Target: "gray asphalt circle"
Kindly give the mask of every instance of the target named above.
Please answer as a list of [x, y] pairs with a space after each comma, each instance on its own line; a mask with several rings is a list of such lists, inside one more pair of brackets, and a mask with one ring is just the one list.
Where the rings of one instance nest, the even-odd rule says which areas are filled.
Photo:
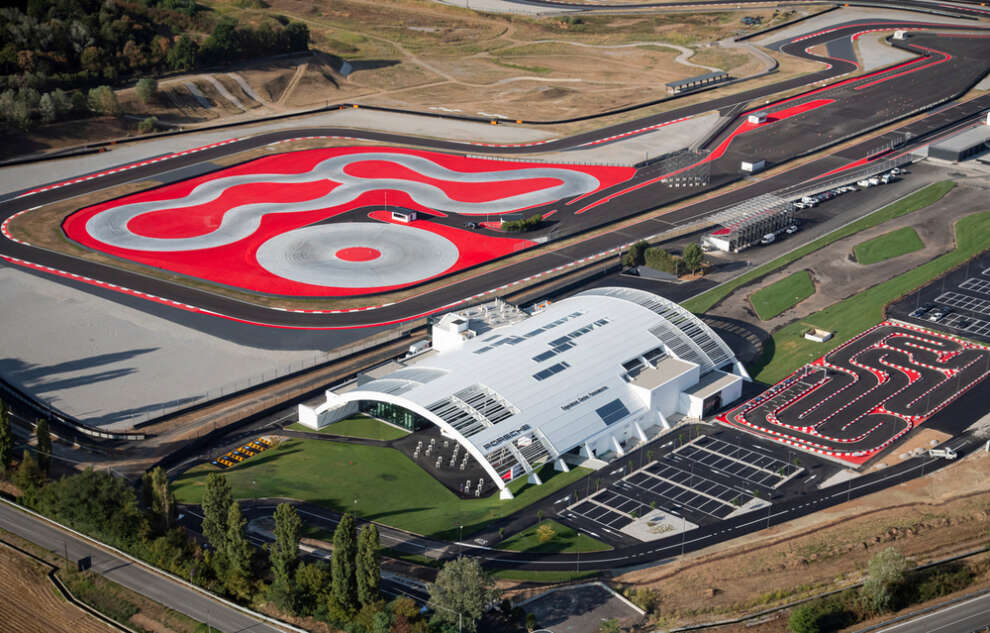
[[[381, 223], [333, 223], [299, 228], [279, 235], [267, 241], [258, 248], [256, 255], [259, 265], [275, 275], [298, 282], [322, 286], [349, 288], [369, 288], [402, 285], [421, 281], [442, 273], [454, 265], [459, 257], [459, 251], [453, 243], [440, 235], [407, 226]], [[365, 261], [350, 261], [337, 255], [340, 250], [356, 247], [374, 249], [380, 253], [379, 257]]]

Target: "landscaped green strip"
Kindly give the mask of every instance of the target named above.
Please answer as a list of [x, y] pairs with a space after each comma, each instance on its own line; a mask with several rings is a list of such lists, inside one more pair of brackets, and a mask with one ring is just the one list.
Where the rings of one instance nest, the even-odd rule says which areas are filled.
[[[337, 511], [352, 511], [365, 518], [420, 534], [457, 539], [462, 525], [464, 537], [482, 528], [489, 522], [511, 514], [579, 479], [588, 473], [588, 469], [574, 468], [568, 473], [555, 471], [552, 465], [545, 465], [539, 473], [544, 485], [528, 484], [526, 478], [520, 478], [509, 485], [516, 498], [502, 502], [496, 493], [486, 498], [462, 500], [414, 463], [410, 458], [396, 449], [316, 440], [291, 439], [274, 448], [258, 454], [231, 468], [222, 470], [230, 483], [235, 498], [287, 497], [312, 502]], [[184, 503], [200, 503], [208, 473], [220, 470], [208, 463], [192, 468], [177, 479], [174, 486], [177, 499]]]
[[[611, 547], [598, 540], [551, 520], [546, 520], [497, 544], [497, 548], [515, 551], [539, 553], [562, 553], [593, 552], [609, 550]], [[538, 525], [548, 525], [555, 533], [552, 539], [545, 543], [540, 543], [537, 531]]]
[[542, 583], [556, 583], [571, 582], [596, 577], [602, 573], [598, 571], [535, 571], [511, 569], [501, 569], [491, 572], [491, 576], [497, 579]]
[[857, 262], [862, 265], [870, 265], [925, 248], [915, 229], [911, 227], [903, 227], [903, 228], [884, 234], [855, 246], [853, 250]]
[[[837, 303], [799, 322], [795, 322], [776, 331], [766, 349], [765, 364], [751, 372], [756, 380], [765, 383], [775, 383], [799, 368], [883, 320], [885, 306], [924, 285], [990, 247], [990, 212], [983, 212], [960, 219], [956, 225], [956, 249], [890, 280], [868, 289], [849, 299]], [[835, 336], [825, 344], [811, 342], [802, 337], [809, 326], [835, 332]]]
[[750, 300], [759, 318], [765, 321], [777, 316], [812, 295], [815, 291], [809, 272], [804, 270], [796, 272], [789, 276], [761, 289], [753, 294]]
[[834, 231], [715, 288], [691, 298], [682, 303], [683, 307], [697, 314], [701, 314], [709, 310], [739, 287], [758, 279], [838, 240], [889, 220], [926, 207], [936, 202], [955, 187], [954, 181], [942, 181], [930, 185], [898, 201]]
[[317, 431], [297, 423], [289, 426], [291, 430], [322, 433], [341, 436], [386, 441], [398, 439], [409, 433], [376, 419], [366, 416], [354, 416], [331, 424]]

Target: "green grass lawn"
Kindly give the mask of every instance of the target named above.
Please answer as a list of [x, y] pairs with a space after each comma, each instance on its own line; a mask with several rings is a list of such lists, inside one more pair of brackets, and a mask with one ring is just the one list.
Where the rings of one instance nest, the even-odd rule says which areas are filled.
[[[556, 472], [550, 464], [540, 470], [543, 486], [529, 485], [524, 477], [509, 484], [515, 499], [502, 501], [495, 494], [487, 498], [462, 500], [425, 472], [403, 453], [391, 448], [346, 444], [328, 441], [292, 439], [282, 442], [279, 447], [262, 452], [229, 469], [223, 470], [237, 499], [273, 497], [286, 497], [312, 502], [337, 511], [353, 511], [362, 517], [420, 534], [451, 538], [458, 537], [458, 525], [463, 525], [465, 537], [482, 528], [487, 522], [513, 513], [579, 479], [588, 473], [587, 469], [574, 468], [568, 473]], [[221, 470], [209, 464], [202, 464], [187, 471], [174, 482], [175, 497], [182, 503], [200, 503], [208, 473]]]
[[751, 296], [750, 301], [760, 319], [765, 321], [777, 316], [815, 293], [815, 287], [807, 270], [796, 272], [789, 276], [759, 290]]
[[[803, 365], [828, 352], [864, 330], [881, 322], [884, 318], [885, 306], [920, 287], [990, 247], [990, 212], [983, 212], [963, 218], [956, 223], [956, 249], [850, 298], [835, 304], [815, 314], [777, 330], [766, 346], [761, 364], [751, 372], [756, 380], [766, 383], [775, 383]], [[802, 335], [811, 326], [835, 332], [835, 336], [825, 344], [805, 340]]]
[[490, 572], [491, 577], [499, 579], [549, 584], [571, 582], [593, 578], [603, 574], [599, 571], [577, 571], [577, 563], [574, 571], [539, 571], [516, 569], [500, 569]]
[[954, 181], [942, 181], [930, 185], [894, 203], [874, 212], [767, 263], [760, 266], [747, 273], [708, 291], [691, 298], [682, 303], [683, 307], [697, 314], [702, 314], [713, 307], [739, 287], [756, 280], [836, 241], [866, 229], [931, 205], [940, 199], [955, 187]]
[[858, 244], [854, 248], [855, 259], [859, 264], [870, 265], [925, 248], [915, 229], [911, 227], [904, 227]]
[[497, 548], [514, 551], [541, 553], [578, 553], [603, 551], [613, 549], [604, 543], [592, 537], [580, 533], [553, 520], [547, 520], [542, 523], [550, 525], [556, 533], [555, 537], [547, 543], [540, 543], [537, 536], [537, 524], [505, 540], [498, 544]]
[[[407, 432], [368, 416], [358, 415], [334, 423], [316, 432], [342, 436], [387, 441], [401, 438], [408, 434]], [[287, 427], [292, 430], [314, 432], [311, 428], [296, 423]]]

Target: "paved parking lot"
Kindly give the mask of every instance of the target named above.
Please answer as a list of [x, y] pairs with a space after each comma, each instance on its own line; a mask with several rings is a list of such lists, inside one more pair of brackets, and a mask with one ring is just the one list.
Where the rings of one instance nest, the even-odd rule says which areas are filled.
[[[990, 253], [984, 253], [964, 266], [945, 275], [891, 306], [888, 311], [889, 315], [904, 321], [937, 329], [990, 344]], [[925, 311], [923, 307], [930, 304], [951, 308], [952, 312], [940, 318], [931, 310]]]
[[702, 435], [675, 448], [669, 452], [631, 472], [612, 484], [576, 502], [560, 513], [557, 519], [609, 542], [620, 542], [650, 532], [635, 529], [634, 522], [647, 516], [656, 518], [658, 512], [674, 517], [674, 524], [690, 529], [697, 525], [711, 524], [734, 514], [762, 506], [781, 488], [804, 471], [802, 467], [789, 463], [771, 447], [761, 451], [758, 441], [745, 438], [747, 446], [738, 442], [745, 437], [728, 433], [721, 437]]

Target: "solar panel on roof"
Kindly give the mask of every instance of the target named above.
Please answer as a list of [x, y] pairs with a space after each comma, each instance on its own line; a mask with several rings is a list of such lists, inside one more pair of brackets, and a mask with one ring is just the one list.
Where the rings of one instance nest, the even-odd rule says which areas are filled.
[[606, 425], [610, 425], [620, 420], [629, 415], [629, 411], [619, 398], [612, 401], [595, 410], [596, 412]]

